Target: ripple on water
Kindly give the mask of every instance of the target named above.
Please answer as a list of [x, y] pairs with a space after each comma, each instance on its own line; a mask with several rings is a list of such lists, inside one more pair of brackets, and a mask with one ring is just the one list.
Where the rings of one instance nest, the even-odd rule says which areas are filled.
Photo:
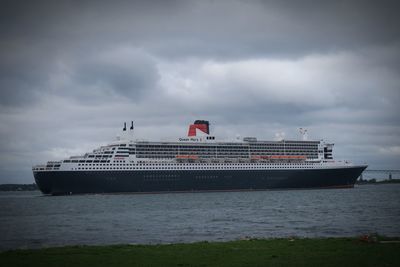
[[39, 192], [0, 192], [0, 249], [23, 248], [84, 244], [92, 245], [97, 244], [144, 243], [148, 244], [161, 243], [232, 240], [247, 237], [265, 238], [294, 236], [307, 237], [349, 236], [375, 232], [390, 236], [400, 236], [400, 185], [358, 186], [353, 189], [241, 192], [201, 193], [138, 195], [133, 194], [65, 196], [57, 197], [42, 197]]

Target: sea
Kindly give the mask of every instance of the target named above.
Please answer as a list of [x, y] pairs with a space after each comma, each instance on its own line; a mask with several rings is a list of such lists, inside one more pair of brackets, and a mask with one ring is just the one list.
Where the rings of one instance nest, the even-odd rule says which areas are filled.
[[381, 184], [377, 185], [357, 185], [351, 189], [297, 190], [285, 190], [242, 192], [186, 193], [140, 194], [111, 194], [56, 196], [43, 196], [39, 191], [23, 192], [0, 192], [0, 250], [35, 248], [72, 245], [144, 244], [187, 243], [202, 241], [222, 241], [255, 238], [322, 237], [342, 237], [376, 233], [388, 236], [400, 236], [400, 184]]

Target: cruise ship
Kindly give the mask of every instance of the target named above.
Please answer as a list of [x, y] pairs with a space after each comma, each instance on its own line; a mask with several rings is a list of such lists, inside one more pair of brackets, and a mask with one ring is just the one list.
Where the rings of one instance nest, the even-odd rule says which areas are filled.
[[44, 194], [55, 195], [97, 193], [115, 193], [132, 192], [136, 193], [225, 191], [283, 189], [326, 188], [351, 188], [367, 165], [358, 165], [345, 161], [334, 161], [332, 154], [333, 144], [320, 140], [306, 140], [306, 130], [301, 130], [304, 136], [303, 140], [288, 140], [262, 141], [254, 137], [246, 137], [232, 141], [223, 141], [210, 134], [209, 121], [197, 120], [189, 126], [188, 135], [174, 141], [146, 141], [134, 139], [134, 127], [132, 121], [129, 130], [125, 122], [121, 135], [113, 142], [80, 156], [73, 156], [60, 161], [50, 161], [43, 165], [33, 166], [33, 174], [37, 185]]

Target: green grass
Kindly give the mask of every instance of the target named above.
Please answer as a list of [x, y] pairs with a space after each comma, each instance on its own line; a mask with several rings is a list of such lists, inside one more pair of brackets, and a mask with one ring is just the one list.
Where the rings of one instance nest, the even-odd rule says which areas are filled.
[[126, 245], [104, 246], [79, 246], [30, 250], [20, 250], [8, 251], [0, 253], [0, 266], [131, 266], [249, 266], [253, 267], [260, 266], [400, 266], [400, 243], [396, 242], [385, 243], [375, 239], [365, 243], [358, 238], [326, 238], [324, 239], [282, 239], [248, 240], [214, 243], [203, 242], [188, 244], [154, 245]]

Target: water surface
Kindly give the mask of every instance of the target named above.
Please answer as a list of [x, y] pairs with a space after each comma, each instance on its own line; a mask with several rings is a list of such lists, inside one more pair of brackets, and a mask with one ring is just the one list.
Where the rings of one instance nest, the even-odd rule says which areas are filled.
[[0, 192], [0, 249], [27, 248], [83, 244], [90, 245], [132, 243], [141, 244], [232, 240], [247, 237], [266, 238], [296, 236], [303, 237], [326, 237], [351, 236], [374, 232], [390, 236], [400, 236], [400, 183], [389, 185], [367, 185], [357, 186], [353, 189], [305, 190], [241, 192], [197, 193], [141, 194], [91, 195], [48, 197], [42, 196], [40, 192]]

